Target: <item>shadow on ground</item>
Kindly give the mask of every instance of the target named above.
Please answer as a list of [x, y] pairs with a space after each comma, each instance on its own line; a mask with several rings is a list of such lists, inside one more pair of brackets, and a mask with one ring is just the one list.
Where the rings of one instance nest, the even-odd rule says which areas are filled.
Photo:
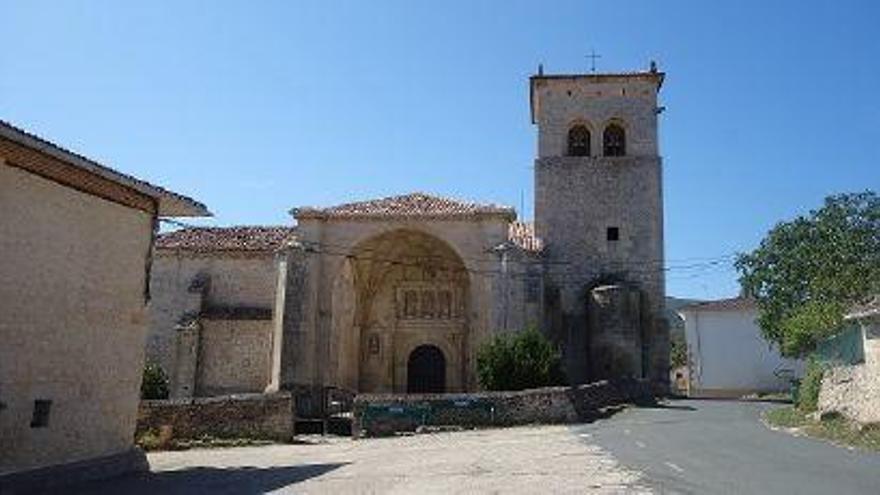
[[231, 467], [227, 468], [205, 467], [196, 467], [178, 470], [145, 473], [71, 487], [66, 493], [80, 494], [117, 493], [128, 495], [151, 494], [178, 494], [201, 493], [224, 494], [260, 494], [276, 490], [317, 477], [344, 466], [349, 463], [328, 463], [264, 468], [254, 467]]

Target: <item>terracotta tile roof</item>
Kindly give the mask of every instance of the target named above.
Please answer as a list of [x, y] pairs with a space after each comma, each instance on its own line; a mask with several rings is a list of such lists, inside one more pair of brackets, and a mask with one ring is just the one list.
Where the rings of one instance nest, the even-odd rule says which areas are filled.
[[690, 311], [731, 311], [753, 309], [757, 306], [753, 298], [739, 296], [732, 298], [699, 302], [682, 307], [678, 310], [683, 312]]
[[480, 204], [431, 195], [419, 192], [409, 194], [365, 201], [348, 203], [332, 207], [324, 208], [303, 207], [292, 210], [293, 215], [298, 219], [309, 218], [332, 219], [367, 218], [462, 218], [480, 216], [501, 216], [513, 220], [516, 215], [513, 208], [492, 204]]
[[4, 137], [27, 147], [54, 157], [64, 162], [96, 175], [131, 188], [159, 200], [159, 214], [165, 216], [212, 216], [205, 205], [189, 197], [179, 194], [103, 165], [75, 152], [68, 150], [41, 137], [17, 127], [0, 119], [0, 136]]
[[880, 315], [880, 295], [876, 295], [868, 300], [851, 308], [847, 315], [844, 318], [848, 320], [872, 317]]
[[510, 223], [508, 233], [509, 240], [514, 244], [527, 252], [538, 253], [543, 250], [543, 241], [535, 235], [534, 223], [519, 222], [515, 221]]
[[285, 226], [234, 226], [232, 227], [192, 227], [161, 234], [156, 238], [156, 246], [157, 250], [194, 252], [201, 253], [238, 252], [273, 252], [280, 248], [284, 242], [294, 237], [296, 228]]

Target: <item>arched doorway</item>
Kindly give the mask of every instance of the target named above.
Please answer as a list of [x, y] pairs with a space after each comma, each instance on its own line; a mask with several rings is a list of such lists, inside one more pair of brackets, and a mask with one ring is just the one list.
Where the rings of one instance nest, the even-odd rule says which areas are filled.
[[441, 393], [445, 392], [446, 359], [440, 349], [432, 345], [421, 345], [414, 349], [409, 356], [407, 370], [407, 393]]
[[[461, 391], [464, 387], [468, 361], [470, 274], [463, 260], [448, 242], [430, 233], [412, 229], [392, 229], [367, 238], [354, 247], [346, 263], [350, 266], [351, 278], [339, 283], [334, 289], [333, 310], [333, 329], [338, 363], [330, 363], [347, 376], [346, 383], [356, 384], [356, 391], [363, 393], [406, 393], [410, 388], [410, 359], [412, 350], [429, 342], [437, 347], [441, 372], [430, 387], [440, 391]], [[348, 297], [335, 296], [347, 291]], [[344, 368], [343, 361], [351, 365]]]

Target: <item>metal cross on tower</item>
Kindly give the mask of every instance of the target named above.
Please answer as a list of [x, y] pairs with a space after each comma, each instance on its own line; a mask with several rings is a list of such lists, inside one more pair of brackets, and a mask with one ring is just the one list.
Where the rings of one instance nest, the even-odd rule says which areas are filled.
[[587, 58], [591, 60], [591, 72], [594, 73], [596, 72], [596, 60], [597, 58], [601, 58], [601, 55], [596, 54], [594, 49], [591, 49], [591, 50], [590, 54], [586, 56]]

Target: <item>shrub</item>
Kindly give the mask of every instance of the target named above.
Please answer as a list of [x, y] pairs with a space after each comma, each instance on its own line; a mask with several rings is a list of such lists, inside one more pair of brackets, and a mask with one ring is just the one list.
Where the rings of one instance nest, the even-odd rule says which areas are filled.
[[529, 329], [521, 332], [499, 334], [479, 348], [477, 352], [477, 372], [481, 385], [488, 390], [519, 390], [565, 384], [565, 379], [561, 367], [560, 354], [539, 330]]
[[148, 400], [167, 399], [169, 395], [169, 383], [168, 378], [162, 367], [154, 363], [147, 363], [144, 368], [141, 389], [141, 399]]
[[687, 346], [683, 337], [671, 337], [670, 348], [670, 364], [673, 369], [686, 366], [688, 361], [687, 352]]
[[800, 383], [797, 400], [797, 407], [803, 412], [812, 412], [817, 410], [819, 394], [821, 387], [821, 382], [824, 375], [825, 367], [816, 359], [812, 356], [808, 360], [805, 373]]

